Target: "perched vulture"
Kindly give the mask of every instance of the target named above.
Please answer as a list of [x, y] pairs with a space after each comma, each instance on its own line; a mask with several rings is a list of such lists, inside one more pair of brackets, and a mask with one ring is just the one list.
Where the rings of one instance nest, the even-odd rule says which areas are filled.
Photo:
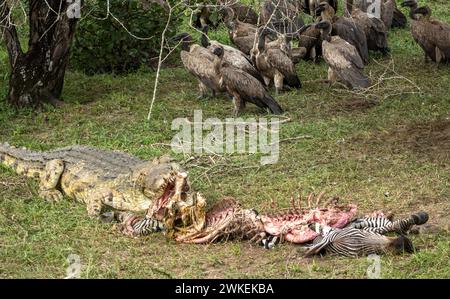
[[347, 87], [355, 89], [370, 87], [370, 79], [363, 73], [364, 64], [355, 47], [340, 37], [338, 36], [330, 36], [333, 27], [329, 21], [322, 21], [314, 26], [321, 30], [322, 38], [323, 39], [322, 46], [323, 55], [324, 59], [328, 65], [328, 79], [331, 84], [338, 80], [342, 81]]
[[281, 34], [284, 34], [291, 38], [296, 36], [298, 31], [304, 25], [304, 21], [301, 17], [301, 5], [299, 1], [293, 0], [265, 0], [261, 6], [260, 15], [260, 25], [265, 25]]
[[[431, 18], [431, 10], [428, 6], [417, 7], [417, 2], [414, 0], [407, 0], [402, 3], [402, 6], [406, 6], [410, 7], [411, 27], [411, 32], [414, 39], [425, 52], [425, 59], [430, 58], [435, 62], [439, 63], [442, 62], [446, 63], [450, 62], [450, 25], [446, 23]], [[423, 16], [419, 18], [417, 14], [421, 14]]]
[[[391, 27], [392, 28], [398, 27], [399, 28], [404, 28], [406, 27], [407, 19], [406, 17], [396, 6], [393, 13], [393, 17]], [[395, 5], [397, 4], [394, 1]]]
[[219, 6], [219, 9], [223, 16], [224, 23], [226, 23], [232, 20], [237, 20], [242, 22], [251, 24], [256, 25], [258, 21], [258, 15], [251, 6], [242, 4], [238, 1], [234, 0], [220, 0], [216, 2]]
[[235, 67], [250, 74], [251, 75], [264, 84], [264, 79], [258, 71], [252, 64], [252, 63], [249, 59], [244, 53], [239, 50], [227, 45], [222, 44], [217, 41], [209, 40], [207, 35], [208, 33], [208, 26], [206, 26], [202, 29], [203, 33], [201, 39], [201, 43], [203, 47], [208, 48], [212, 46], [219, 46], [223, 47], [224, 51], [224, 60], [226, 61]]
[[323, 1], [316, 10], [316, 15], [320, 15], [320, 19], [323, 21], [329, 21], [332, 25], [332, 35], [337, 35], [354, 46], [357, 50], [364, 63], [368, 63], [369, 59], [367, 41], [364, 31], [355, 21], [350, 18], [344, 17], [340, 17], [336, 16], [333, 8], [327, 3]]
[[220, 85], [219, 79], [214, 70], [214, 55], [205, 48], [193, 43], [192, 37], [187, 33], [182, 33], [173, 39], [181, 41], [182, 50], [180, 54], [182, 62], [187, 71], [197, 78], [199, 82], [199, 86], [200, 94], [199, 98], [203, 98], [208, 93], [208, 89], [212, 91], [212, 95], [215, 96], [217, 92], [223, 92], [225, 91]]
[[386, 55], [389, 51], [387, 40], [387, 30], [384, 24], [380, 19], [371, 17], [366, 13], [357, 8], [354, 8], [351, 15], [354, 21], [363, 29], [366, 36], [368, 49], [375, 51], [379, 51]]
[[306, 25], [300, 30], [298, 40], [299, 38], [298, 45], [299, 48], [305, 48], [306, 52], [303, 59], [307, 60], [311, 60], [315, 62], [317, 61], [318, 57], [322, 55], [322, 45], [321, 34], [320, 30], [310, 25]]
[[269, 33], [268, 29], [261, 28], [259, 31], [259, 38], [257, 48], [252, 52], [255, 64], [260, 72], [262, 73], [266, 85], [269, 85], [273, 80], [276, 90], [277, 95], [282, 90], [284, 85], [294, 88], [301, 88], [301, 83], [297, 75], [294, 64], [285, 51], [276, 46], [266, 48], [265, 37]]
[[[380, 17], [383, 22], [387, 30], [393, 27], [400, 27], [402, 28], [406, 26], [406, 18], [402, 12], [398, 9], [395, 0], [381, 0], [381, 7], [379, 19]], [[345, 11], [345, 16], [349, 16], [355, 8], [359, 8], [362, 12], [371, 13], [375, 13], [375, 11], [367, 11], [371, 9], [370, 5], [375, 1], [359, 0], [346, 0]]]
[[244, 23], [237, 20], [226, 23], [229, 28], [229, 36], [232, 43], [241, 51], [246, 55], [250, 55], [250, 51], [251, 51], [255, 44], [255, 39], [257, 39], [257, 27], [254, 25], [248, 23]]
[[247, 73], [235, 67], [226, 61], [224, 58], [225, 51], [223, 47], [219, 45], [212, 45], [210, 49], [217, 56], [214, 61], [214, 68], [216, 75], [220, 78], [220, 82], [222, 86], [233, 99], [235, 107], [234, 110], [234, 115], [237, 116], [245, 106], [246, 102], [250, 102], [264, 109], [268, 109], [275, 114], [281, 114], [283, 111], [279, 104], [272, 98], [262, 83]]
[[319, 4], [323, 2], [327, 2], [337, 13], [338, 5], [338, 1], [336, 0], [301, 0], [301, 4], [303, 12], [310, 15], [314, 17], [315, 15], [315, 11]]

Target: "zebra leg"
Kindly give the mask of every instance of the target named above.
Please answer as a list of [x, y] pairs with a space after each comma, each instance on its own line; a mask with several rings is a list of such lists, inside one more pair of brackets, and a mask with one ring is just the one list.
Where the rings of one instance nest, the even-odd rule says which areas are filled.
[[278, 236], [268, 235], [267, 237], [261, 240], [261, 245], [266, 249], [271, 249], [275, 247], [275, 245], [279, 244], [281, 240], [282, 239]]
[[150, 234], [150, 233], [162, 231], [164, 227], [163, 223], [155, 219], [151, 218], [147, 216], [142, 217], [129, 212], [118, 212], [115, 216], [119, 223], [118, 228], [123, 234], [130, 236], [141, 236]]

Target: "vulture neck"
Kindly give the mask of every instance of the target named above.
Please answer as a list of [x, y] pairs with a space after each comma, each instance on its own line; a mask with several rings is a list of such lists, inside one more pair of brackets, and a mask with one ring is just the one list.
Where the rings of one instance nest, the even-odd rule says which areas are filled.
[[431, 10], [428, 6], [424, 6], [420, 8], [420, 12], [423, 16], [424, 18], [429, 19], [431, 15]]
[[190, 52], [190, 47], [192, 42], [188, 40], [184, 40], [186, 41], [182, 41], [181, 45], [181, 49], [184, 51]]
[[203, 32], [201, 38], [201, 45], [206, 48], [210, 45], [209, 39], [207, 35], [207, 33]]
[[220, 75], [220, 71], [222, 63], [223, 58], [223, 54], [220, 56], [215, 56], [213, 63], [214, 69], [215, 74]]
[[268, 33], [264, 31], [263, 30], [259, 36], [258, 45], [258, 49], [261, 54], [264, 51], [265, 47], [265, 38], [267, 34]]
[[410, 6], [410, 10], [409, 15], [411, 19], [416, 20], [419, 18], [416, 15], [415, 11], [417, 8], [417, 3], [414, 3], [414, 5]]
[[331, 26], [325, 29], [323, 29], [322, 34], [322, 39], [328, 42], [331, 42], [331, 34], [332, 28]]

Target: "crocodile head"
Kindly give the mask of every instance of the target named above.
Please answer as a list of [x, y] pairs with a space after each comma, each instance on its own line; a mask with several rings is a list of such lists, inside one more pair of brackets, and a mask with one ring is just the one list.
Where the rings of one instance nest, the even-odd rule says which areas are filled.
[[153, 202], [147, 212], [151, 217], [161, 218], [168, 203], [173, 200], [185, 200], [190, 189], [190, 185], [188, 181], [187, 174], [178, 164], [169, 162], [164, 160], [158, 160], [145, 164], [138, 169], [135, 183], [140, 192], [147, 198]]

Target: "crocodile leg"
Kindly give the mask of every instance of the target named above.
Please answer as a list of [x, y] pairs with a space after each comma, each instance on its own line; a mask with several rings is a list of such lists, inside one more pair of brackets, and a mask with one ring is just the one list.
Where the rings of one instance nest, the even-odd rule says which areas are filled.
[[60, 201], [63, 197], [62, 192], [56, 189], [59, 182], [62, 174], [64, 170], [64, 163], [61, 159], [56, 159], [48, 162], [45, 167], [44, 171], [41, 174], [40, 181], [40, 185], [39, 196], [49, 201], [55, 202]]
[[100, 217], [101, 212], [103, 204], [107, 202], [113, 202], [115, 201], [114, 194], [113, 190], [109, 189], [100, 189], [96, 191], [95, 191], [89, 195], [86, 199], [87, 211], [89, 216], [94, 217]]

